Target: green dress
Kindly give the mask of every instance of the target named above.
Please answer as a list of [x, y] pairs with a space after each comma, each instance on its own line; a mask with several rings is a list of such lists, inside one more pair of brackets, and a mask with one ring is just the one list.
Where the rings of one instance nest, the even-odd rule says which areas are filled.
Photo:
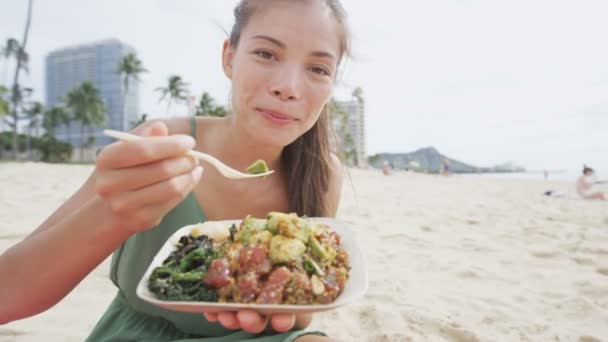
[[[168, 238], [178, 229], [186, 225], [204, 222], [206, 218], [195, 196], [192, 192], [177, 206], [166, 215], [157, 227], [134, 235], [124, 242], [114, 253], [112, 257], [110, 277], [118, 289], [118, 293], [86, 341], [154, 341], [229, 342], [240, 341], [263, 342], [290, 342], [302, 335], [307, 334], [324, 335], [320, 332], [310, 332], [295, 330], [285, 333], [270, 335], [266, 333], [253, 334], [240, 330], [227, 330], [218, 323], [208, 322], [202, 314], [186, 313], [166, 310], [143, 301], [136, 294], [137, 285], [156, 253]], [[193, 136], [195, 126], [193, 120]]]

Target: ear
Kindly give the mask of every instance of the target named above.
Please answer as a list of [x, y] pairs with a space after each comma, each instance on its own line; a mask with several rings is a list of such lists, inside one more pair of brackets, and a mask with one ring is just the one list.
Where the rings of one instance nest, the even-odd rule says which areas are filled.
[[233, 67], [233, 61], [235, 53], [235, 50], [230, 43], [230, 42], [227, 38], [224, 42], [223, 46], [222, 55], [222, 63], [224, 72], [227, 77], [231, 80], [232, 80]]

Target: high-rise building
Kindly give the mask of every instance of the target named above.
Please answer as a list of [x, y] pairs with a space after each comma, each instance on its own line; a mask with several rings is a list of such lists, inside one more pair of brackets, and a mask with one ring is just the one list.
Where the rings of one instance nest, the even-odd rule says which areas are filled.
[[[124, 131], [130, 129], [130, 124], [137, 120], [139, 109], [139, 91], [137, 82], [129, 82], [128, 94], [123, 98], [124, 86], [121, 76], [117, 71], [119, 62], [125, 55], [135, 52], [133, 48], [116, 39], [110, 39], [91, 43], [78, 45], [57, 49], [49, 53], [46, 58], [46, 106], [60, 105], [62, 98], [72, 89], [80, 85], [85, 81], [90, 81], [98, 90], [107, 111], [107, 119], [105, 128]], [[75, 147], [80, 146], [80, 123], [74, 122], [67, 126], [63, 126], [57, 129], [56, 134], [58, 139], [68, 141]], [[101, 135], [102, 128], [89, 128], [85, 131], [84, 140], [93, 135], [96, 140], [96, 146], [102, 146], [113, 140]], [[123, 100], [125, 104], [123, 114]]]
[[[342, 111], [346, 112], [347, 116], [346, 132], [349, 134], [352, 139], [355, 154], [353, 162], [356, 167], [363, 167], [367, 166], [367, 161], [365, 145], [365, 112], [363, 104], [356, 100], [351, 100], [349, 101], [336, 101], [336, 103]], [[334, 117], [333, 123], [334, 129], [337, 133], [343, 148], [345, 148], [345, 137], [340, 135], [340, 131], [343, 124], [339, 118]]]

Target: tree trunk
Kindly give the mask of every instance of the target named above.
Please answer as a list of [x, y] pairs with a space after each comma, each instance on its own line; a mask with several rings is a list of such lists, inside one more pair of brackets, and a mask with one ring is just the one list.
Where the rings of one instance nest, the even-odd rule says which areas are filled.
[[32, 161], [32, 157], [31, 140], [31, 121], [28, 125], [26, 139], [26, 143], [27, 157], [28, 161]]
[[84, 129], [85, 125], [83, 124], [81, 124], [80, 137], [80, 161], [82, 162], [84, 159], [84, 145], [83, 141], [84, 135]]
[[[18, 82], [20, 70], [22, 66], [21, 62], [21, 58], [17, 57], [17, 64], [14, 77], [13, 84], [13, 105], [12, 116], [14, 121], [13, 132], [13, 158], [17, 161], [18, 153], [17, 138], [18, 124], [19, 116], [18, 118], [17, 103], [17, 99], [15, 95], [14, 91], [20, 87]], [[32, 8], [33, 4], [33, 0], [28, 0], [28, 10], [25, 30], [22, 42], [20, 45], [20, 47], [24, 52], [26, 47], [31, 20]]]
[[[123, 91], [122, 98], [122, 122], [125, 122], [125, 118], [126, 102], [126, 98], [128, 91], [128, 84], [129, 83], [125, 82], [125, 90]], [[127, 127], [122, 127], [119, 129], [123, 130], [127, 130]]]
[[67, 136], [67, 141], [68, 143], [72, 144], [71, 139], [71, 125], [69, 122], [67, 125], [67, 132], [66, 130]]
[[16, 111], [16, 107], [14, 110], [13, 117], [15, 121], [11, 126], [12, 128], [13, 133], [12, 140], [12, 146], [13, 158], [14, 160], [18, 160], [18, 144], [17, 133], [18, 135], [17, 128], [17, 124], [16, 119], [17, 121], [16, 115], [17, 117]]
[[10, 59], [8, 58], [6, 58], [4, 64], [3, 70], [2, 83], [3, 85], [7, 84], [7, 80], [9, 64]]

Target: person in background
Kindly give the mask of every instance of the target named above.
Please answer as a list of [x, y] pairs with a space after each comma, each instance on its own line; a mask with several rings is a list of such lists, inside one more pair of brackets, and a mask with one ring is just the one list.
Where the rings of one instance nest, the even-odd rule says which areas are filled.
[[586, 199], [590, 199], [607, 200], [607, 197], [606, 193], [599, 191], [594, 191], [592, 187], [596, 184], [605, 183], [597, 181], [594, 170], [586, 165], [584, 165], [583, 170], [583, 174], [577, 179], [576, 186], [577, 192], [582, 198]]
[[392, 168], [388, 161], [387, 163], [386, 160], [383, 164], [383, 174], [386, 176], [391, 174]]

